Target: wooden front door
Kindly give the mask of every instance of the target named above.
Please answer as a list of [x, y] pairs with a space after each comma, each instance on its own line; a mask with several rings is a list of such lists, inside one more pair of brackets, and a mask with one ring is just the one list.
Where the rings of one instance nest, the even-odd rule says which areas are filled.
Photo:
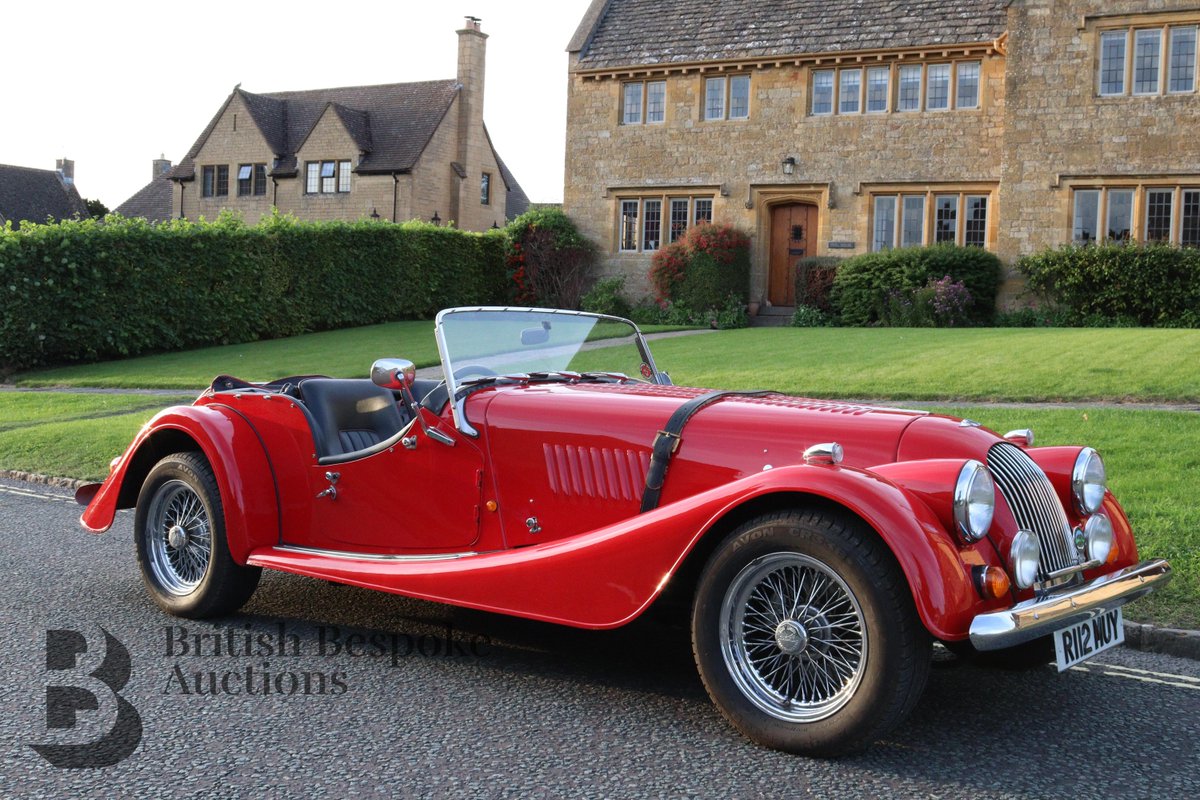
[[771, 214], [771, 245], [768, 290], [768, 299], [772, 305], [792, 307], [795, 303], [795, 279], [797, 262], [804, 257], [815, 254], [817, 211], [815, 204], [796, 204], [773, 206]]

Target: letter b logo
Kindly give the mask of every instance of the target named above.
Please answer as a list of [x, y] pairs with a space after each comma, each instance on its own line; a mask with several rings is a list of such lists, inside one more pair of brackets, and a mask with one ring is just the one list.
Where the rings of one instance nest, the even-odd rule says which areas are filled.
[[131, 660], [128, 650], [102, 627], [103, 641], [90, 642], [82, 632], [66, 629], [52, 629], [46, 631], [46, 668], [49, 679], [45, 694], [47, 735], [53, 741], [29, 745], [51, 764], [61, 768], [109, 767], [129, 756], [136, 748], [142, 738], [142, 721], [136, 709], [118, 693], [128, 682], [131, 672]]

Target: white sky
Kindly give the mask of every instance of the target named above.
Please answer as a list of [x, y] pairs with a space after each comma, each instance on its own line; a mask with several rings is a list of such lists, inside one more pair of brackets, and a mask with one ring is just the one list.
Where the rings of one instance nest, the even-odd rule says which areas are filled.
[[161, 154], [178, 164], [237, 82], [250, 93], [454, 78], [456, 73], [457, 36], [465, 15], [479, 16], [488, 38], [484, 117], [495, 145], [533, 202], [558, 202], [562, 199], [566, 101], [566, 45], [586, 10], [589, 0], [489, 0], [350, 2], [231, 0], [118, 0], [107, 2], [5, 2], [0, 21], [0, 75], [4, 76], [0, 123], [0, 163], [53, 170], [57, 157], [74, 159], [76, 184], [81, 194], [115, 208], [150, 180], [152, 160]]

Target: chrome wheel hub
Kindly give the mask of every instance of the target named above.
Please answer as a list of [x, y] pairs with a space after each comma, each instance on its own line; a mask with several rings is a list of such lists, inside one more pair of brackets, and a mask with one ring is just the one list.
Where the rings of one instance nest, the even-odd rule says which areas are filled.
[[184, 548], [188, 541], [188, 535], [185, 529], [179, 525], [174, 525], [167, 531], [167, 541], [169, 546], [176, 549]]
[[803, 625], [795, 620], [789, 619], [779, 623], [775, 630], [775, 641], [780, 651], [789, 655], [796, 655], [803, 652], [807, 648], [809, 640], [808, 632]]
[[754, 706], [775, 719], [792, 723], [806, 723], [828, 718], [848, 703], [862, 682], [868, 655], [868, 642], [862, 609], [850, 586], [829, 566], [812, 557], [794, 552], [777, 552], [753, 560], [737, 574], [726, 591], [720, 613], [720, 636], [723, 660], [737, 687]]
[[172, 480], [163, 484], [154, 495], [147, 515], [145, 532], [147, 564], [154, 579], [164, 591], [179, 596], [190, 594], [198, 587], [207, 571], [211, 554], [211, 524], [206, 505], [190, 485], [180, 480]]

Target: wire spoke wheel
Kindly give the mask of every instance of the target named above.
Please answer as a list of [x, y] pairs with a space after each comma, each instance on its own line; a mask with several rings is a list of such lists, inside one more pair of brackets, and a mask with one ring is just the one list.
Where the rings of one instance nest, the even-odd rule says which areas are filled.
[[808, 723], [827, 718], [843, 707], [853, 696], [862, 680], [869, 652], [862, 608], [849, 586], [830, 567], [815, 558], [796, 552], [775, 552], [752, 560], [736, 575], [725, 594], [720, 611], [720, 645], [725, 664], [738, 688], [757, 709], [782, 722]]
[[179, 596], [190, 594], [200, 585], [208, 568], [212, 552], [212, 527], [208, 512], [202, 499], [189, 484], [181, 480], [171, 480], [162, 484], [152, 499], [147, 521], [149, 567], [158, 581], [166, 591]]
[[241, 607], [255, 591], [262, 568], [239, 564], [233, 559], [226, 535], [225, 515], [220, 492], [211, 466], [201, 452], [187, 451], [164, 456], [148, 473], [139, 492], [134, 521], [134, 535], [137, 557], [143, 580], [154, 602], [169, 613], [186, 618], [205, 618], [231, 613]]

